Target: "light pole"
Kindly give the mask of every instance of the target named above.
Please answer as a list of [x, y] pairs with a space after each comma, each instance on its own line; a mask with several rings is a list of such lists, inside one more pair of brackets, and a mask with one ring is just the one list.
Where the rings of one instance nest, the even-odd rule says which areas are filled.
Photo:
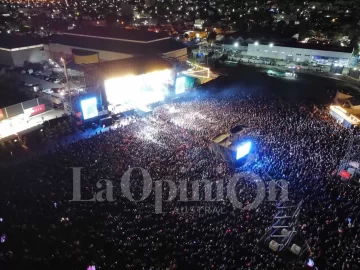
[[64, 58], [62, 57], [61, 56], [61, 60], [63, 64], [64, 68], [64, 72], [66, 80], [67, 89], [69, 100], [69, 105], [70, 113], [71, 115], [73, 111], [72, 109], [72, 105], [71, 94], [69, 82], [67, 68], [66, 64], [67, 64]]

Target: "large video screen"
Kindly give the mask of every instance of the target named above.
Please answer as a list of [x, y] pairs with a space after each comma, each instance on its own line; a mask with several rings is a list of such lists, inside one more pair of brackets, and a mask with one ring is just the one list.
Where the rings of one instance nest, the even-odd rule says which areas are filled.
[[182, 76], [183, 77], [179, 77], [176, 79], [175, 88], [175, 94], [180, 94], [185, 92], [186, 77]]
[[81, 100], [81, 107], [83, 115], [84, 120], [85, 120], [96, 117], [98, 116], [97, 101], [96, 97], [92, 97], [94, 98], [84, 99], [86, 100]]
[[165, 97], [168, 91], [168, 86], [171, 79], [171, 69], [167, 70], [157, 71], [140, 75], [131, 75], [105, 80], [104, 82], [107, 99], [110, 105], [120, 105], [126, 108], [140, 108], [152, 103], [164, 100]]
[[236, 153], [236, 158], [237, 160], [244, 157], [249, 154], [249, 153], [251, 149], [251, 145], [252, 145], [250, 141], [249, 141], [247, 142], [246, 142], [238, 146]]

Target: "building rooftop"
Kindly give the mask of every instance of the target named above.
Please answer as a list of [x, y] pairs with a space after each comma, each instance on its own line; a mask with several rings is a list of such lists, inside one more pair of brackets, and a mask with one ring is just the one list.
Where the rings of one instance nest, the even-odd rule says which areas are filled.
[[86, 50], [76, 49], [72, 49], [72, 54], [74, 55], [83, 56], [87, 56], [96, 54], [99, 52]]
[[144, 74], [159, 70], [170, 69], [173, 67], [168, 61], [158, 56], [150, 55], [148, 56], [141, 56], [111, 61], [101, 62], [95, 64], [91, 64], [83, 66], [84, 72], [96, 73], [104, 79], [119, 77], [129, 75], [137, 75]]
[[54, 35], [50, 38], [49, 43], [61, 44], [73, 47], [81, 48], [87, 50], [109, 51], [114, 52], [135, 55], [154, 54], [165, 53], [182, 49], [186, 48], [184, 45], [170, 38], [168, 38], [148, 43], [141, 43], [128, 41], [124, 40], [110, 39], [105, 39], [101, 37], [88, 37], [73, 35], [75, 36], [64, 34]]
[[29, 36], [23, 36], [7, 34], [0, 34], [0, 48], [9, 50], [14, 49], [32, 46], [40, 45], [44, 44], [42, 39]]
[[163, 32], [157, 33], [148, 31], [132, 29], [128, 29], [115, 27], [102, 27], [91, 26], [87, 27], [76, 28], [72, 30], [65, 32], [64, 35], [74, 36], [88, 36], [101, 38], [114, 39], [134, 41], [141, 42], [152, 42], [156, 40], [170, 38], [167, 34]]

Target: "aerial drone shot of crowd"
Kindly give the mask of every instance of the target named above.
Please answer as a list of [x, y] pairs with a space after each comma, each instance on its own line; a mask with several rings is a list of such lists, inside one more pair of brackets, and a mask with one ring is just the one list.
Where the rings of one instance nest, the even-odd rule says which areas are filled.
[[[1, 172], [0, 207], [0, 269], [87, 269], [91, 266], [99, 269], [310, 269], [306, 262], [309, 257], [319, 269], [360, 269], [359, 188], [341, 183], [331, 175], [345, 154], [350, 138], [359, 134], [357, 130], [347, 129], [335, 123], [328, 113], [327, 106], [337, 90], [327, 92], [328, 100], [320, 104], [315, 104], [306, 99], [290, 102], [276, 95], [240, 90], [234, 92], [201, 94], [196, 99], [175, 101], [159, 106], [148, 116], [134, 118], [106, 132], [68, 144], [59, 145], [56, 150], [20, 163], [3, 168]], [[187, 202], [192, 205], [202, 205], [222, 208], [221, 213], [178, 212], [173, 210], [187, 204], [176, 199], [164, 203], [164, 212], [158, 215], [154, 210], [154, 193], [142, 201], [131, 201], [123, 196], [120, 186], [121, 177], [129, 168], [140, 167], [148, 170], [153, 181], [169, 179], [176, 182], [207, 179], [213, 182], [224, 180], [225, 184], [234, 174], [236, 169], [226, 162], [216, 157], [208, 148], [210, 139], [217, 134], [225, 132], [238, 123], [248, 126], [246, 137], [256, 145], [255, 159], [246, 164], [246, 169], [261, 175], [269, 175], [274, 179], [284, 179], [289, 182], [289, 199], [295, 202], [303, 200], [297, 227], [298, 233], [307, 243], [310, 248], [308, 258], [286, 257], [274, 253], [268, 248], [260, 247], [259, 241], [273, 221], [276, 202], [263, 201], [256, 209], [248, 210], [237, 209], [227, 200], [212, 202]], [[102, 179], [113, 180], [115, 201], [93, 202], [73, 202], [73, 167], [82, 167], [81, 188], [83, 200], [90, 199], [99, 189], [95, 184]], [[254, 183], [240, 178], [238, 199], [245, 205], [254, 199]], [[144, 186], [140, 174], [136, 170], [132, 176], [132, 191], [135, 195]]]

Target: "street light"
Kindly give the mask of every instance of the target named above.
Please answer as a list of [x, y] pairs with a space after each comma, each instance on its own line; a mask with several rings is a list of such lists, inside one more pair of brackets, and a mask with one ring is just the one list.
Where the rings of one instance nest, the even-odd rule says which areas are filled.
[[254, 45], [257, 46], [259, 45], [259, 42], [257, 41], [255, 41]]
[[272, 46], [275, 44], [271, 43], [269, 45], [270, 47], [274, 47]]
[[238, 47], [239, 45], [238, 41], [237, 43], [236, 41], [234, 44], [235, 47]]
[[72, 113], [72, 107], [71, 92], [70, 88], [68, 75], [67, 68], [66, 64], [67, 64], [64, 58], [62, 57], [60, 58], [63, 64], [64, 68], [64, 72], [66, 80], [66, 82], [68, 93], [69, 103], [71, 112], [69, 113]]

